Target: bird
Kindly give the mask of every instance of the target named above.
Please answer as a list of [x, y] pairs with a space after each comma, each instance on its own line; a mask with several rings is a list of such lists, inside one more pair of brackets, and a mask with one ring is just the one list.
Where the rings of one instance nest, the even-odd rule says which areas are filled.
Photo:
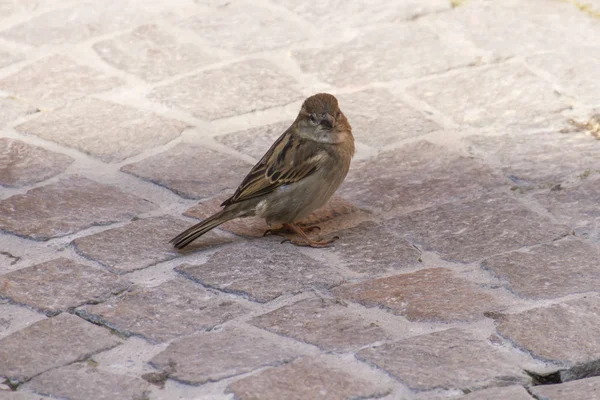
[[303, 102], [297, 117], [291, 125], [273, 144], [260, 160], [250, 171], [232, 196], [220, 204], [223, 209], [186, 230], [169, 241], [175, 248], [182, 249], [201, 236], [216, 227], [232, 219], [256, 216], [264, 219], [269, 226], [282, 225], [280, 229], [269, 229], [264, 234], [294, 233], [298, 234], [298, 239], [289, 240], [293, 245], [315, 247], [325, 247], [338, 238], [317, 241], [310, 239], [298, 222], [315, 210], [325, 205], [344, 180], [348, 172], [355, 150], [354, 139], [351, 126], [346, 117], [339, 107], [337, 97], [327, 93], [319, 93], [309, 97]]

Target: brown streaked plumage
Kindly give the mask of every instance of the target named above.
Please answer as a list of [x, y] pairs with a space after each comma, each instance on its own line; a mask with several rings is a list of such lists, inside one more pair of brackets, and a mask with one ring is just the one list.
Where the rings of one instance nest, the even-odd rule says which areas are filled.
[[354, 140], [349, 123], [339, 108], [337, 99], [329, 94], [321, 93], [310, 97], [304, 101], [298, 116], [291, 126], [281, 135], [262, 158], [252, 169], [232, 196], [221, 204], [224, 209], [183, 232], [170, 241], [175, 247], [181, 249], [208, 231], [231, 219], [252, 216], [258, 216], [265, 219], [268, 224], [280, 224], [299, 235], [302, 240], [292, 240], [294, 244], [316, 247], [325, 246], [333, 241], [314, 241], [308, 238], [302, 229], [295, 223], [325, 204], [343, 181], [348, 171], [354, 152]]

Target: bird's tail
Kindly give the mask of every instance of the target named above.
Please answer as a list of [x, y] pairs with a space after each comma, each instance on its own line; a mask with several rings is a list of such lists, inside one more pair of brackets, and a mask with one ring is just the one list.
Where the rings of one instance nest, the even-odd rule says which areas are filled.
[[178, 249], [182, 249], [196, 239], [214, 228], [234, 218], [239, 217], [238, 213], [226, 208], [207, 218], [201, 222], [180, 233], [180, 234], [170, 240], [174, 247]]

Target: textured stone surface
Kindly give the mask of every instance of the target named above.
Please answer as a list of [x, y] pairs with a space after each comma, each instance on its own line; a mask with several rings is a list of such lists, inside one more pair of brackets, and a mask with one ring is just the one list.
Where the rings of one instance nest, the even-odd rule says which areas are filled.
[[540, 308], [536, 308], [517, 314], [499, 315], [497, 331], [503, 336], [511, 340], [519, 347], [542, 359], [556, 361], [571, 365], [593, 361], [600, 359], [600, 337], [596, 334], [600, 328], [600, 298], [593, 296]]
[[[14, 63], [23, 59], [20, 55], [5, 51], [0, 48], [0, 68], [10, 65]], [[2, 12], [0, 8], [0, 13]]]
[[209, 12], [191, 17], [182, 22], [182, 26], [192, 30], [209, 42], [216, 43], [228, 50], [237, 53], [252, 53], [286, 46], [304, 39], [306, 35], [296, 24], [297, 23], [286, 18], [281, 14], [254, 4], [238, 2], [231, 2], [223, 5]]
[[168, 120], [151, 113], [130, 107], [89, 98], [81, 100], [61, 109], [51, 113], [44, 113], [39, 117], [16, 127], [19, 132], [35, 135], [84, 152], [107, 162], [118, 162], [149, 149], [166, 143], [176, 138], [187, 127], [183, 122]]
[[340, 240], [336, 242], [335, 253], [340, 259], [342, 264], [354, 271], [362, 273], [382, 273], [392, 270], [397, 270], [418, 265], [421, 253], [418, 249], [393, 231], [385, 229], [385, 221], [381, 227], [377, 223], [367, 222], [348, 230], [337, 232]]
[[149, 211], [155, 208], [153, 204], [140, 198], [123, 192], [116, 187], [100, 184], [82, 177], [72, 176], [61, 180], [56, 183], [30, 190], [26, 194], [15, 195], [0, 202], [0, 214], [7, 216], [0, 221], [0, 229], [15, 234], [38, 240], [43, 240], [68, 235], [95, 225], [103, 225], [131, 218], [137, 214]]
[[[549, 125], [554, 120], [562, 119], [559, 112], [567, 108], [568, 103], [553, 90], [552, 86], [530, 72], [521, 64], [505, 64], [486, 68], [468, 70], [450, 77], [442, 77], [416, 84], [408, 90], [446, 115], [451, 116], [457, 123], [471, 125], [477, 127], [487, 127], [491, 125], [498, 125], [504, 128], [511, 125], [523, 128], [543, 127]], [[460, 96], [455, 95], [460, 92]]]
[[166, 151], [136, 163], [125, 165], [120, 170], [151, 181], [168, 189], [185, 198], [198, 199], [215, 196], [227, 189], [231, 196], [252, 167], [252, 165], [228, 155], [197, 145], [182, 143]]
[[[255, 59], [251, 59], [216, 69], [207, 70], [197, 74], [183, 78], [154, 90], [150, 94], [150, 98], [172, 107], [176, 107], [191, 113], [199, 118], [212, 120], [265, 109], [290, 103], [303, 97], [294, 80], [267, 61]], [[198, 97], [199, 92], [204, 94]]]
[[357, 315], [349, 313], [346, 305], [342, 302], [330, 299], [315, 298], [300, 301], [289, 306], [285, 306], [263, 315], [254, 318], [251, 324], [275, 333], [292, 337], [299, 340], [316, 345], [328, 351], [351, 351], [372, 343], [388, 339], [387, 333], [377, 325], [364, 320]]
[[296, 400], [310, 399], [337, 400], [380, 397], [390, 392], [390, 388], [351, 374], [346, 371], [337, 368], [333, 368], [321, 362], [308, 358], [299, 360], [279, 367], [266, 370], [256, 375], [241, 379], [232, 383], [228, 388], [240, 400], [260, 399], [265, 400], [277, 400], [281, 399]]
[[528, 400], [534, 400], [534, 398], [530, 396], [527, 390], [521, 386], [510, 386], [506, 387], [497, 387], [476, 391], [464, 396], [458, 398], [457, 400]]
[[600, 399], [600, 377], [593, 377], [591, 378], [583, 379], [565, 383], [559, 384], [539, 386], [535, 386], [531, 388], [532, 393], [540, 400], [562, 400], [581, 399], [596, 400]]
[[412, 321], [470, 321], [482, 318], [484, 312], [492, 310], [499, 306], [490, 293], [483, 290], [474, 284], [460, 278], [454, 273], [447, 269], [441, 268], [431, 268], [411, 273], [392, 276], [341, 287], [334, 290], [335, 294], [349, 300], [358, 302], [368, 307], [382, 307], [397, 315], [402, 315]]
[[[462, 41], [449, 44], [450, 38], [438, 35], [429, 28], [418, 22], [399, 24], [363, 33], [352, 41], [337, 44], [324, 49], [320, 48], [300, 50], [293, 53], [303, 71], [315, 75], [322, 80], [340, 87], [395, 80], [441, 72], [473, 63], [481, 54], [470, 42]], [[413, 37], [419, 37], [419, 42], [413, 41]], [[433, 52], [437, 57], [430, 57]], [[322, 55], [329, 54], [328, 58]]]
[[408, 105], [392, 96], [386, 89], [367, 89], [360, 92], [338, 96], [340, 107], [352, 125], [352, 132], [357, 141], [379, 148], [387, 146], [409, 138], [421, 136], [442, 129], [439, 125]]
[[42, 148], [27, 144], [21, 141], [4, 138], [0, 138], [0, 185], [12, 187], [19, 187], [39, 182], [52, 177], [64, 171], [74, 160], [70, 157], [62, 154], [51, 152]]
[[217, 141], [240, 152], [251, 156], [259, 161], [270, 148], [273, 143], [291, 126], [294, 120], [290, 120], [273, 124], [251, 128], [246, 130], [215, 137]]
[[363, 349], [356, 355], [359, 359], [383, 369], [406, 384], [412, 389], [421, 390], [437, 388], [455, 388], [459, 389], [488, 386], [525, 381], [524, 374], [518, 365], [513, 364], [505, 355], [490, 345], [473, 337], [466, 331], [455, 328], [419, 336], [380, 346], [375, 348]]
[[297, 293], [308, 287], [316, 287], [329, 288], [340, 283], [343, 279], [336, 270], [309, 258], [301, 253], [291, 244], [280, 244], [280, 239], [260, 239], [250, 242], [241, 243], [226, 248], [213, 254], [205, 264], [199, 265], [184, 264], [176, 268], [177, 271], [192, 279], [210, 287], [214, 287], [227, 292], [245, 295], [258, 302], [266, 302], [288, 293]]
[[2, 109], [2, 113], [0, 113], [0, 128], [2, 128], [7, 124], [11, 122], [16, 120], [21, 117], [38, 112], [39, 110], [26, 102], [16, 98], [12, 97], [0, 97], [0, 108]]
[[231, 328], [224, 330], [192, 335], [172, 342], [167, 349], [160, 353], [151, 360], [151, 364], [160, 369], [164, 370], [170, 368], [170, 364], [174, 363], [174, 372], [169, 376], [183, 382], [194, 384], [200, 384], [211, 381], [215, 381], [249, 372], [268, 365], [278, 365], [292, 360], [298, 356], [293, 350], [283, 347], [254, 334], [244, 332], [238, 329]]
[[111, 89], [122, 84], [121, 79], [106, 76], [88, 67], [82, 66], [63, 56], [53, 56], [41, 60], [4, 79], [0, 80], [0, 89], [15, 95], [24, 101], [42, 108], [54, 108], [86, 95]]
[[85, 363], [76, 363], [46, 372], [34, 378], [26, 384], [23, 388], [47, 395], [60, 398], [95, 400], [129, 399], [138, 400], [148, 398], [149, 392], [149, 384], [142, 379], [123, 375], [118, 375], [102, 371]]
[[0, 391], [0, 396], [4, 396], [1, 398], [4, 400], [41, 400], [50, 399], [52, 398], [33, 393], [24, 391], [13, 392], [11, 391]]
[[65, 258], [59, 258], [44, 263], [10, 272], [4, 275], [0, 275], [0, 297], [10, 298], [15, 303], [23, 304], [41, 311], [48, 315], [54, 315], [60, 312], [71, 310], [79, 305], [104, 301], [112, 295], [126, 290], [130, 284], [117, 276], [99, 269], [80, 264]]
[[195, 69], [218, 61], [217, 57], [204, 51], [193, 44], [179, 41], [174, 37], [155, 25], [143, 25], [131, 32], [110, 40], [99, 42], [93, 46], [100, 57], [115, 67], [137, 76], [149, 82], [156, 82], [183, 73], [189, 72]]
[[[122, 227], [108, 230], [92, 235], [76, 239], [73, 243], [78, 253], [102, 264], [115, 273], [124, 273], [143, 268], [178, 257], [180, 253], [167, 242], [182, 231], [192, 225], [188, 222], [168, 216], [136, 220]], [[229, 239], [211, 233], [194, 243], [201, 244], [202, 248], [212, 245], [226, 243]]]
[[576, 235], [598, 240], [600, 240], [600, 209], [597, 204], [600, 204], [600, 175], [592, 178], [586, 178], [580, 183], [573, 186], [565, 187], [561, 186], [561, 190], [547, 190], [533, 197], [541, 204], [553, 215], [561, 222], [566, 224], [575, 231]]
[[136, 287], [122, 296], [101, 304], [85, 306], [77, 311], [79, 315], [91, 321], [105, 325], [127, 336], [138, 335], [154, 342], [164, 342], [183, 335], [187, 335], [202, 330], [209, 330], [222, 323], [245, 312], [245, 308], [235, 302], [219, 298], [202, 287], [184, 279], [176, 279], [152, 288]]
[[419, 141], [381, 154], [372, 160], [355, 163], [339, 192], [346, 199], [360, 207], [372, 211], [390, 211], [396, 209], [406, 211], [479, 196], [503, 184], [503, 180], [495, 176], [490, 169], [481, 163], [447, 150], [440, 146], [424, 141]]
[[5, 338], [0, 341], [0, 366], [0, 375], [21, 382], [47, 370], [65, 365], [77, 360], [81, 360], [97, 352], [114, 347], [120, 343], [119, 339], [107, 330], [89, 323], [73, 315], [63, 313], [55, 317], [40, 321]]
[[387, 222], [388, 227], [404, 234], [409, 240], [422, 244], [425, 249], [435, 251], [444, 259], [469, 263], [496, 254], [526, 246], [550, 242], [569, 234], [568, 227], [553, 223], [548, 219], [532, 212], [515, 199], [504, 195], [492, 199], [483, 198], [465, 203], [449, 204], [414, 212]]
[[579, 134], [562, 134], [557, 132], [522, 135], [517, 130], [515, 135], [507, 135], [490, 137], [482, 136], [471, 136], [467, 140], [472, 146], [471, 150], [482, 157], [495, 159], [507, 177], [512, 180], [513, 185], [522, 188], [537, 186], [551, 188], [569, 178], [600, 170], [600, 159], [596, 156], [600, 150], [600, 143], [587, 135]]
[[598, 248], [579, 240], [569, 239], [555, 242], [530, 249], [526, 252], [514, 252], [496, 256], [484, 261], [481, 266], [490, 271], [507, 283], [510, 290], [519, 295], [532, 298], [551, 298], [565, 296], [570, 294], [598, 290], [600, 286], [600, 277], [597, 269], [600, 264], [600, 252]]
[[11, 305], [8, 299], [4, 300], [0, 300], [0, 339], [1, 339], [11, 334], [36, 322], [46, 318], [44, 315], [23, 306], [12, 304]]

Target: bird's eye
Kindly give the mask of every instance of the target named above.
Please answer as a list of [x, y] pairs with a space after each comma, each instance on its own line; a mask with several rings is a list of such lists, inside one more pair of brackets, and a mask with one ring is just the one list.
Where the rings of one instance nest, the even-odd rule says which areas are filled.
[[315, 113], [311, 113], [313, 114], [310, 114], [310, 119], [313, 123], [317, 123], [318, 121], [318, 119]]
[[338, 110], [335, 115], [335, 118], [336, 120], [340, 118], [341, 114], [340, 110], [339, 112]]

